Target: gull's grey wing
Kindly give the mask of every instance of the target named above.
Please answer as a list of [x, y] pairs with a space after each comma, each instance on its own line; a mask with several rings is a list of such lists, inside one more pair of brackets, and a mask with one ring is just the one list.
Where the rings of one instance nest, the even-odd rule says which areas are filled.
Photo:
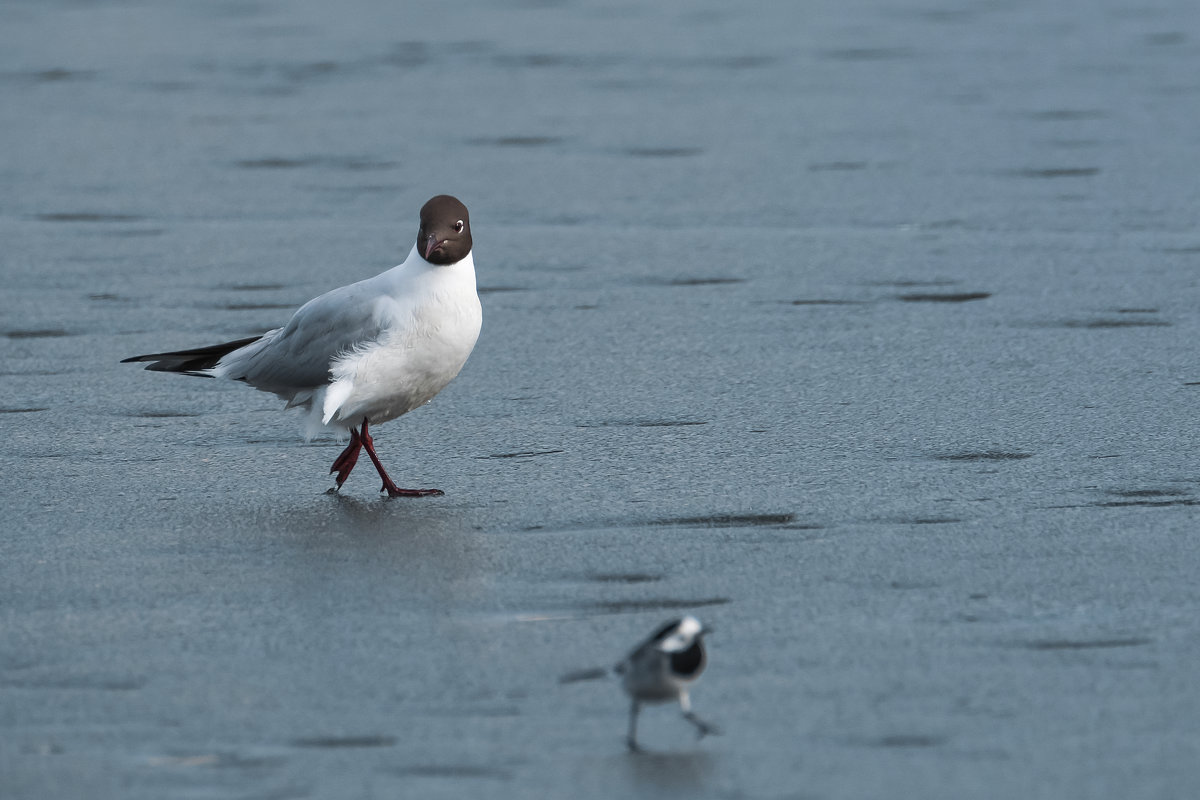
[[371, 291], [367, 280], [331, 291], [313, 299], [297, 310], [287, 324], [264, 335], [261, 340], [223, 359], [218, 369], [226, 377], [244, 381], [257, 388], [286, 395], [330, 383], [330, 366], [337, 356], [378, 340], [384, 327], [376, 314], [378, 293]]

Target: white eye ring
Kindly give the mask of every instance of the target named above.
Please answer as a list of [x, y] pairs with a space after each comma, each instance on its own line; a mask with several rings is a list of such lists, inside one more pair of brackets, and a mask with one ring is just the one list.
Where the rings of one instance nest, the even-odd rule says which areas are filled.
[[461, 232], [464, 228], [464, 224], [463, 220], [458, 220], [455, 224], [455, 232]]

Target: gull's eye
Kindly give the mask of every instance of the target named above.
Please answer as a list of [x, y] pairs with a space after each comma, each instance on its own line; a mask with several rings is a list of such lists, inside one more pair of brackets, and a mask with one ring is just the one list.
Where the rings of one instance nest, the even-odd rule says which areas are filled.
[[464, 228], [464, 220], [457, 220], [454, 226], [456, 233], [461, 233]]

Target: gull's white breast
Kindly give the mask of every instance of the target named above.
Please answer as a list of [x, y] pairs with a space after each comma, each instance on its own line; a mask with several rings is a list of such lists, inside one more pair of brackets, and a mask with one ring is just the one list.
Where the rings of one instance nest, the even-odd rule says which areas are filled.
[[374, 301], [373, 312], [381, 330], [377, 339], [336, 357], [330, 367], [331, 382], [319, 404], [322, 425], [342, 429], [359, 424], [365, 417], [373, 424], [389, 421], [430, 401], [460, 372], [475, 344], [481, 328], [482, 312], [477, 293], [473, 259], [470, 254], [453, 265], [438, 266], [410, 257], [402, 267], [378, 277], [393, 284]]

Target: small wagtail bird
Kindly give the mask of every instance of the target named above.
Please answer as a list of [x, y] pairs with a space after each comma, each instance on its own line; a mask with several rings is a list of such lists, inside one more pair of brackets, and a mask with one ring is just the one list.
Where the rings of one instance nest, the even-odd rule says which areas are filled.
[[684, 718], [696, 728], [699, 737], [720, 732], [715, 726], [700, 719], [692, 712], [688, 690], [698, 679], [706, 666], [706, 654], [702, 637], [709, 632], [695, 617], [689, 615], [667, 623], [631, 652], [627, 658], [615, 667], [615, 672], [622, 678], [622, 686], [632, 700], [627, 737], [627, 745], [631, 751], [639, 751], [636, 734], [638, 716], [643, 703], [655, 704], [678, 700]]
[[374, 277], [329, 291], [301, 306], [285, 325], [258, 336], [195, 349], [134, 356], [122, 362], [151, 362], [145, 369], [238, 380], [287, 400], [287, 407], [305, 409], [307, 438], [320, 432], [349, 433], [350, 442], [330, 468], [340, 489], [364, 448], [379, 474], [388, 497], [441, 495], [440, 489], [400, 489], [388, 475], [376, 453], [368, 427], [392, 420], [430, 401], [460, 372], [475, 344], [483, 321], [473, 262], [470, 222], [466, 206], [451, 195], [438, 195], [429, 200], [420, 210], [420, 225], [415, 244], [404, 262]]

